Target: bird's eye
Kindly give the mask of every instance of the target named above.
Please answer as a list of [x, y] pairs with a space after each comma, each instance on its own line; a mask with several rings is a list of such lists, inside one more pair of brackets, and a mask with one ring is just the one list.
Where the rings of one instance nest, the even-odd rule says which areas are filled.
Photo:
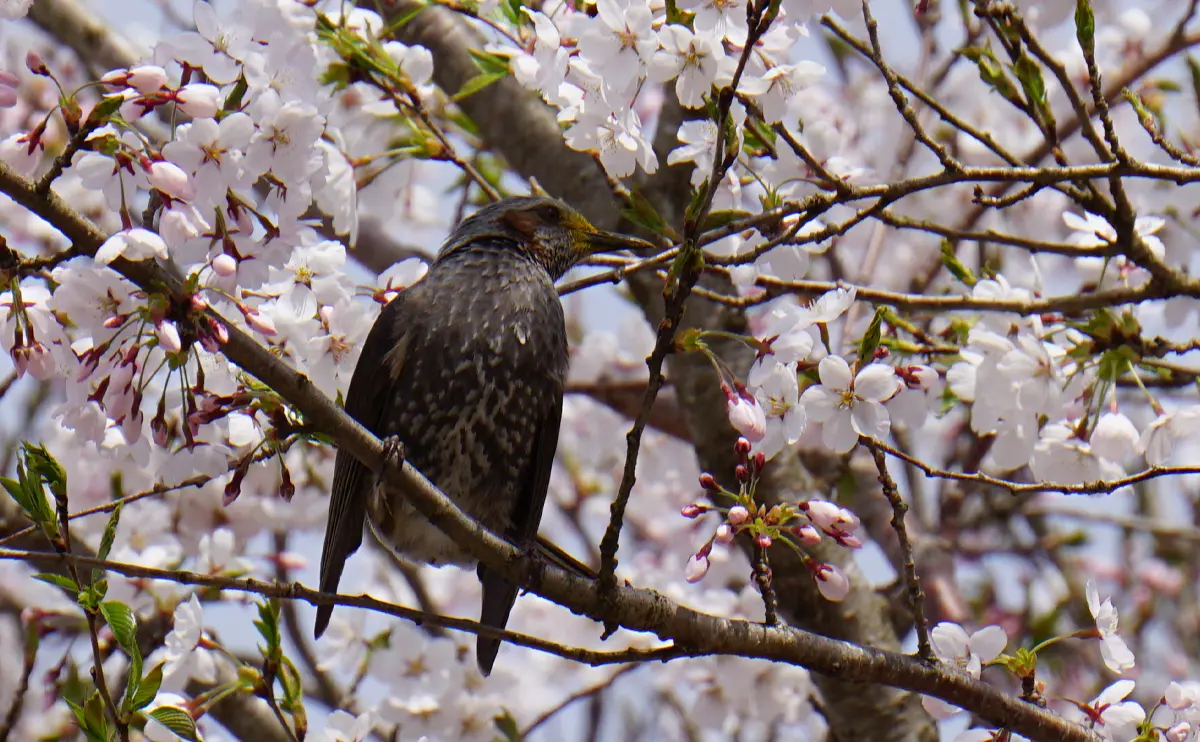
[[549, 224], [558, 224], [561, 220], [562, 216], [560, 211], [556, 206], [549, 204], [538, 206], [537, 213], [540, 219]]

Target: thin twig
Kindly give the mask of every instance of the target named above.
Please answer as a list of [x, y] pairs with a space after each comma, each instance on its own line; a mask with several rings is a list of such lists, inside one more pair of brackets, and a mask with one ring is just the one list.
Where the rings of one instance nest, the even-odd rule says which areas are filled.
[[878, 473], [878, 479], [884, 495], [889, 501], [893, 512], [891, 524], [899, 543], [918, 644], [918, 656], [927, 661], [933, 661], [935, 657], [931, 646], [928, 627], [924, 611], [924, 597], [915, 563], [912, 546], [904, 520], [909, 507], [900, 494], [896, 485], [887, 470], [886, 454], [870, 438], [860, 439], [872, 453]]
[[633, 664], [621, 668], [612, 673], [609, 677], [598, 683], [571, 694], [561, 701], [535, 718], [521, 735], [521, 739], [526, 739], [539, 727], [543, 725], [563, 710], [573, 704], [603, 691], [612, 686], [618, 679], [643, 666], [639, 664]]

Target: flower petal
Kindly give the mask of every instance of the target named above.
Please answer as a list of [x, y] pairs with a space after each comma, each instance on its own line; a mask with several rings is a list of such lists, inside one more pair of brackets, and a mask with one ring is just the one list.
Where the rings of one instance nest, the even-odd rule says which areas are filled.
[[839, 356], [827, 356], [819, 362], [818, 369], [820, 380], [823, 385], [832, 389], [849, 389], [853, 378], [847, 362]]

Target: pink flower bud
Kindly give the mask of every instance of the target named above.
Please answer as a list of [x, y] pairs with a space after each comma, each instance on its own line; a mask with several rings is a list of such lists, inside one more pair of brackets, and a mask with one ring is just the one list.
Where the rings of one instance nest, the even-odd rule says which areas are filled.
[[229, 339], [228, 329], [223, 323], [216, 320], [210, 320], [210, 328], [217, 341], [222, 345], [226, 344]]
[[222, 103], [219, 89], [212, 85], [197, 83], [182, 86], [177, 92], [175, 98], [181, 110], [188, 115], [194, 118], [213, 118], [221, 108]]
[[129, 72], [126, 68], [118, 68], [105, 73], [100, 79], [100, 82], [107, 86], [110, 90], [115, 91], [124, 87], [128, 84]]
[[237, 260], [233, 256], [223, 253], [214, 258], [212, 262], [212, 269], [218, 276], [225, 277], [230, 277], [236, 273], [238, 266]]
[[749, 482], [749, 473], [747, 467], [739, 463], [735, 469], [735, 475], [739, 482]]
[[203, 312], [209, 308], [208, 302], [199, 294], [192, 294], [190, 301], [191, 310], [195, 312]]
[[816, 564], [813, 570], [819, 591], [828, 600], [836, 602], [843, 600], [848, 594], [850, 586], [849, 581], [845, 574], [833, 564]]
[[754, 467], [756, 472], [761, 471], [765, 465], [766, 459], [765, 455], [762, 451], [754, 452], [753, 461]]
[[195, 188], [189, 175], [173, 163], [165, 161], [158, 161], [151, 164], [148, 170], [148, 179], [153, 186], [164, 193], [177, 199], [186, 200], [195, 196]]
[[57, 370], [52, 354], [41, 342], [35, 341], [29, 346], [26, 370], [34, 378], [45, 381], [51, 379], [55, 374]]
[[252, 310], [246, 310], [245, 315], [247, 323], [251, 328], [263, 335], [269, 336], [273, 336], [277, 334], [276, 328], [272, 320], [267, 316]]
[[719, 487], [716, 482], [712, 474], [705, 472], [700, 475], [699, 480], [700, 485], [704, 490], [711, 491], [719, 491]]
[[727, 397], [727, 412], [731, 425], [740, 433], [751, 442], [761, 441], [766, 435], [766, 418], [765, 413], [755, 400], [740, 395]]
[[178, 352], [182, 349], [181, 340], [175, 322], [164, 319], [156, 323], [155, 330], [159, 346], [165, 351], [172, 353]]
[[127, 315], [116, 315], [106, 318], [102, 325], [107, 329], [115, 329], [123, 325], [127, 319]]
[[931, 389], [938, 381], [939, 375], [935, 369], [925, 365], [913, 365], [908, 368], [909, 373], [917, 380], [921, 389], [927, 391]]
[[153, 442], [160, 447], [166, 447], [168, 440], [168, 429], [164, 418], [156, 415], [151, 422], [151, 427]]
[[1174, 725], [1165, 731], [1164, 736], [1167, 742], [1186, 742], [1189, 738], [1191, 734], [1191, 727], [1188, 722], [1183, 721]]
[[698, 504], [693, 503], [684, 506], [681, 510], [681, 515], [686, 518], [693, 519], [704, 513], [706, 508]]
[[834, 528], [827, 532], [829, 536], [835, 540], [839, 545], [848, 548], [862, 548], [862, 542], [859, 537], [851, 533], [849, 533], [838, 528]]
[[769, 548], [772, 544], [772, 540], [771, 536], [765, 533], [759, 533], [755, 539], [756, 545], [764, 549]]
[[804, 511], [811, 522], [822, 530], [827, 530], [834, 526], [841, 519], [841, 508], [831, 502], [820, 500], [811, 500], [800, 504], [800, 509]]
[[691, 583], [695, 583], [703, 579], [709, 568], [709, 560], [705, 557], [700, 557], [696, 555], [692, 555], [689, 559], [684, 571], [684, 577], [687, 582]]
[[128, 78], [128, 84], [144, 95], [156, 92], [164, 87], [168, 79], [166, 71], [161, 67], [153, 65], [143, 65], [129, 69]]
[[731, 508], [730, 509], [727, 515], [727, 519], [730, 524], [736, 525], [740, 525], [746, 522], [749, 518], [749, 511], [744, 506], [738, 505]]
[[35, 75], [44, 76], [49, 76], [49, 71], [45, 63], [40, 56], [34, 51], [31, 50], [27, 52], [25, 60], [27, 68]]
[[735, 451], [739, 456], [744, 458], [746, 456], [750, 453], [752, 446], [751, 442], [744, 437], [739, 437], [735, 444]]
[[805, 525], [793, 528], [792, 532], [800, 545], [812, 547], [818, 545], [822, 539], [821, 532], [809, 523]]
[[718, 544], [727, 545], [733, 541], [736, 532], [734, 530], [728, 523], [722, 523], [717, 527], [714, 539]]

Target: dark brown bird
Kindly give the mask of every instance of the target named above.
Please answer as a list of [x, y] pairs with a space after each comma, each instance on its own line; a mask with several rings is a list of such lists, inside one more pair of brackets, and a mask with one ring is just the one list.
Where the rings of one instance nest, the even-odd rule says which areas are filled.
[[[584, 217], [563, 203], [546, 197], [510, 198], [485, 206], [464, 220], [446, 241], [424, 279], [404, 291], [383, 309], [365, 342], [345, 400], [346, 411], [377, 436], [399, 438], [405, 458], [468, 514], [521, 549], [534, 549], [558, 440], [568, 353], [564, 315], [554, 284], [568, 269], [591, 254], [630, 246], [630, 239], [595, 229]], [[423, 517], [399, 493], [376, 487], [374, 475], [346, 451], [338, 451], [321, 565], [320, 589], [335, 592], [346, 560], [360, 546], [365, 519], [380, 542], [406, 561], [472, 566], [476, 560]], [[519, 588], [479, 564], [478, 575], [483, 587], [481, 624], [504, 629]], [[478, 666], [489, 674], [501, 642], [480, 636], [477, 645]], [[327, 628], [332, 605], [317, 607], [316, 636]]]

